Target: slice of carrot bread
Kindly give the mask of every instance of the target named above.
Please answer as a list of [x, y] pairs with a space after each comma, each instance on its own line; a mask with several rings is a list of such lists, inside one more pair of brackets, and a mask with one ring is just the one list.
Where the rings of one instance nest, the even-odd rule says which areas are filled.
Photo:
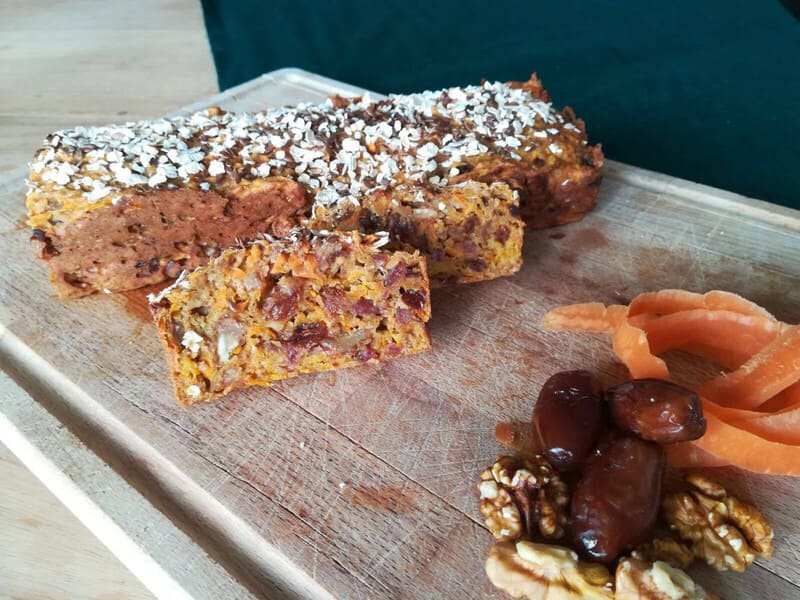
[[166, 349], [178, 400], [185, 404], [207, 401], [244, 386], [261, 385], [305, 373], [347, 367], [427, 350], [431, 347], [425, 324], [430, 316], [429, 289], [425, 260], [418, 252], [386, 251], [387, 234], [364, 237], [357, 233], [312, 233], [303, 229], [281, 239], [264, 237], [227, 250], [204, 267], [182, 274], [176, 283], [149, 299], [157, 327]]
[[[374, 229], [376, 221], [393, 225], [391, 234], [424, 239], [428, 245], [419, 248], [434, 264], [453, 259], [453, 263], [435, 267], [446, 281], [476, 281], [514, 273], [519, 266], [521, 217], [529, 226], [544, 227], [576, 220], [594, 206], [603, 158], [599, 147], [589, 147], [583, 124], [569, 109], [555, 110], [537, 78], [524, 83], [492, 83], [372, 100], [368, 97], [239, 114], [212, 109], [190, 115], [104, 127], [80, 127], [51, 134], [31, 162], [27, 202], [29, 223], [61, 297], [81, 296], [99, 290], [120, 291], [158, 282], [209, 260], [237, 238], [263, 232], [280, 234], [310, 217], [326, 227]], [[421, 195], [437, 209], [427, 220], [407, 217], [405, 207], [397, 211], [375, 211], [389, 196], [404, 207]], [[463, 246], [457, 253], [448, 231], [468, 236], [471, 227], [476, 237], [455, 241]], [[505, 182], [520, 200], [494, 186]], [[482, 199], [491, 196], [495, 207], [484, 211]], [[465, 230], [452, 223], [463, 218]]]

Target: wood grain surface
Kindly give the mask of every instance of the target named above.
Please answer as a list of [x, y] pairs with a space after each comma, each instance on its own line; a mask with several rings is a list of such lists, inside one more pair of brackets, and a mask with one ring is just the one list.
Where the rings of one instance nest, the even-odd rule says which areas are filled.
[[32, 151], [47, 134], [60, 128], [82, 124], [98, 124], [156, 116], [217, 91], [214, 68], [199, 4], [190, 0], [153, 0], [106, 2], [87, 0], [48, 1], [44, 0], [4, 0], [0, 7], [0, 172], [15, 168], [29, 160]]
[[[8, 504], [2, 504], [7, 525], [0, 533], [10, 553], [0, 559], [0, 598], [149, 598], [156, 597], [180, 600], [198, 597], [223, 598], [244, 598], [250, 595], [230, 573], [199, 547], [195, 539], [184, 532], [133, 488], [123, 477], [84, 444], [37, 401], [57, 397], [57, 392], [47, 392], [48, 375], [36, 372], [37, 357], [28, 355], [25, 373], [14, 368], [13, 360], [1, 360], [17, 381], [0, 371], [0, 439], [23, 464], [16, 462], [15, 477], [2, 487]], [[36, 492], [34, 476], [46, 485], [55, 497], [46, 504]], [[268, 594], [270, 598], [284, 598], [277, 587]], [[93, 432], [93, 445], [100, 443], [97, 432]], [[120, 472], [127, 472], [123, 464], [114, 464]], [[43, 535], [31, 534], [29, 528], [42, 531]], [[52, 407], [57, 414], [64, 407]]]
[[[303, 594], [359, 598], [500, 597], [484, 577], [483, 562], [491, 542], [477, 510], [476, 477], [500, 450], [493, 438], [494, 423], [500, 419], [526, 420], [539, 386], [555, 370], [590, 367], [608, 384], [624, 377], [604, 338], [541, 331], [537, 323], [544, 312], [557, 304], [594, 300], [619, 303], [644, 290], [674, 287], [735, 290], [761, 303], [785, 321], [800, 322], [800, 218], [790, 210], [771, 211], [751, 200], [611, 163], [597, 209], [578, 224], [526, 234], [524, 267], [516, 277], [435, 291], [430, 328], [434, 351], [380, 365], [309, 376], [233, 394], [217, 403], [186, 409], [174, 401], [160, 347], [144, 304], [145, 291], [59, 303], [48, 283], [45, 266], [34, 261], [23, 219], [22, 173], [7, 177], [0, 188], [0, 249], [8, 259], [0, 267], [0, 351], [17, 371], [32, 370], [50, 383], [52, 409], [86, 438], [98, 434], [105, 442], [95, 449], [112, 462], [124, 456], [126, 470], [146, 497], [180, 497], [179, 505], [211, 532], [205, 545], [244, 549], [251, 592], [261, 593], [260, 580], [284, 558], [325, 589], [302, 588]], [[732, 469], [721, 472], [732, 490], [756, 502], [776, 528], [776, 555], [740, 575], [696, 571], [697, 578], [727, 598], [800, 595], [798, 510], [794, 500], [800, 486], [789, 478], [752, 476]], [[286, 70], [207, 102], [239, 111], [321, 98], [338, 88], [333, 82]]]
[[[119, 600], [147, 600], [153, 597], [144, 587], [77, 519], [55, 496], [42, 489], [42, 485], [31, 472], [18, 461], [4, 445], [0, 444], [0, 464], [4, 484], [0, 488], [0, 547], [13, 550], [13, 555], [4, 553], [0, 560], [0, 598], [38, 598], [115, 597]], [[31, 531], [47, 531], [47, 536], [31, 535]], [[5, 391], [9, 383], [0, 378]]]
[[[120, 0], [112, 2], [85, 0], [3, 0], [0, 4], [0, 173], [15, 169], [29, 160], [32, 152], [50, 131], [77, 124], [95, 124], [155, 116], [217, 91], [214, 67], [199, 5], [195, 0]], [[52, 600], [83, 598], [123, 599], [152, 597], [102, 544], [42, 485], [7, 451], [0, 462], [0, 598], [45, 598]], [[84, 484], [110, 500], [122, 491], [104, 478], [103, 471], [86, 472]], [[58, 423], [53, 419], [46, 425], [46, 412], [36, 420], [38, 428], [30, 433], [46, 448], [56, 445]], [[16, 414], [24, 424], [37, 409], [33, 404]], [[20, 520], [19, 509], [25, 509], [25, 520]]]

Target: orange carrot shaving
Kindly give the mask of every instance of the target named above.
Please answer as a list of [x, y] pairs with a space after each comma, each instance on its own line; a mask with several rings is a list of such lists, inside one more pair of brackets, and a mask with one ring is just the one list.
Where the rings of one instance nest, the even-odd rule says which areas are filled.
[[706, 413], [707, 429], [704, 436], [693, 442], [697, 447], [744, 469], [765, 474], [800, 475], [800, 446], [770, 441], [735, 426], [726, 423], [711, 413]]
[[769, 414], [763, 412], [752, 410], [732, 408], [722, 406], [712, 401], [707, 398], [703, 398], [703, 408], [704, 412], [711, 412], [721, 419], [730, 423], [752, 419]]
[[759, 411], [772, 413], [781, 411], [800, 402], [800, 380], [768, 400], [759, 407]]
[[736, 408], [753, 409], [759, 406], [800, 379], [800, 325], [789, 328], [760, 352], [755, 355], [736, 371], [716, 377], [702, 386], [698, 392], [702, 395], [721, 405]]
[[697, 309], [720, 310], [725, 310], [746, 315], [760, 316], [768, 319], [775, 320], [773, 315], [760, 306], [736, 294], [717, 290], [702, 294], [676, 289], [666, 289], [661, 291], [644, 293], [634, 298], [630, 305], [629, 315], [632, 316], [645, 313], [669, 314], [677, 312]]
[[692, 309], [668, 314], [647, 322], [643, 327], [646, 332], [651, 351], [656, 354], [673, 349], [684, 349], [688, 346], [699, 345], [703, 347], [751, 355], [760, 351], [778, 335], [781, 327], [776, 321], [759, 316], [747, 315], [725, 310]]
[[622, 319], [613, 334], [613, 350], [630, 371], [632, 377], [636, 379], [645, 378], [669, 379], [669, 372], [665, 362], [651, 353], [647, 337], [643, 330], [630, 324], [627, 320]]
[[553, 309], [543, 316], [541, 322], [546, 329], [560, 330], [602, 332], [613, 332], [616, 327], [625, 317], [627, 307], [619, 305], [611, 305], [607, 307], [601, 303], [587, 303], [563, 306]]
[[690, 343], [684, 345], [681, 349], [691, 354], [707, 359], [728, 370], [733, 370], [737, 369], [745, 363], [749, 359], [751, 355], [734, 349], [725, 349], [699, 344]]
[[722, 421], [771, 441], [794, 445], [800, 445], [800, 402], [777, 412], [769, 413], [722, 407], [704, 398], [703, 403], [704, 414], [713, 414]]
[[663, 446], [668, 464], [673, 467], [680, 468], [720, 467], [730, 464], [728, 461], [717, 457], [705, 450], [699, 448], [690, 442], [684, 442], [682, 443], [672, 444]]
[[533, 434], [533, 428], [531, 422], [501, 422], [496, 425], [495, 432], [496, 441], [523, 454], [532, 455], [541, 451], [541, 445]]
[[794, 445], [800, 445], [800, 403], [777, 413], [763, 415], [748, 419], [733, 422], [731, 423], [737, 427], [771, 441]]

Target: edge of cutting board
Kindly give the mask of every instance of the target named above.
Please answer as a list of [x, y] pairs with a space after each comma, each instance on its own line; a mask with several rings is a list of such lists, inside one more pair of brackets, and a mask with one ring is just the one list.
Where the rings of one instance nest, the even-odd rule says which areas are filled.
[[[0, 373], [3, 390], [0, 418], [0, 438], [23, 462], [157, 597], [244, 597], [250, 595], [237, 579], [244, 581], [251, 592], [276, 596], [320, 598], [330, 597], [328, 592], [196, 484], [73, 383], [63, 378], [53, 367], [0, 325], [0, 364], [24, 389]], [[800, 211], [775, 205], [609, 160], [604, 175], [658, 193], [668, 193], [695, 205], [704, 205], [715, 211], [735, 212], [743, 217], [800, 232]], [[362, 95], [361, 89], [291, 67], [272, 72], [176, 111], [186, 112], [235, 98], [269, 81], [287, 81], [301, 87], [306, 83], [331, 94]], [[135, 490], [143, 480], [158, 489], [160, 510]], [[27, 171], [23, 166], [0, 177], [0, 183], [24, 178]], [[100, 440], [88, 447], [64, 427], [64, 423], [84, 439]], [[203, 549], [211, 544], [217, 552], [214, 558]], [[135, 462], [137, 472], [125, 469]]]

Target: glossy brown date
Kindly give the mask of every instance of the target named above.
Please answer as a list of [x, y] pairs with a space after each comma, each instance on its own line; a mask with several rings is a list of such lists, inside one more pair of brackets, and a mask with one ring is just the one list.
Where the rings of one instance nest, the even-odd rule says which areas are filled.
[[581, 478], [574, 491], [571, 506], [572, 519], [571, 536], [579, 550], [595, 561], [609, 563], [616, 559], [622, 551], [645, 540], [655, 524], [661, 497], [661, 490], [665, 461], [663, 451], [658, 445], [632, 437], [622, 437], [604, 443], [584, 465]]
[[601, 388], [592, 374], [587, 371], [578, 370], [557, 373], [548, 379], [541, 390], [533, 412], [533, 436], [539, 440], [543, 453], [556, 470], [565, 471], [576, 469], [593, 448], [606, 423], [606, 417]]
[[642, 439], [664, 444], [695, 440], [703, 436], [706, 430], [706, 423], [703, 413], [701, 399], [693, 392], [671, 382], [653, 379], [641, 379], [627, 382], [609, 389], [606, 393], [606, 398], [609, 404], [613, 421], [623, 430], [634, 434]]

